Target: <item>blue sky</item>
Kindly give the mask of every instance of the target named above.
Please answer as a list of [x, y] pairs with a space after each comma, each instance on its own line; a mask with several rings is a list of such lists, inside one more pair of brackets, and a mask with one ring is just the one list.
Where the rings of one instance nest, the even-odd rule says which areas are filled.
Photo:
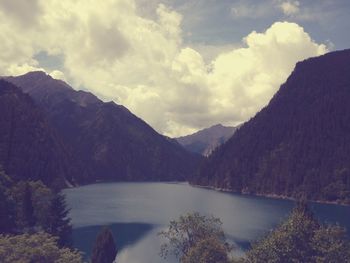
[[350, 0], [320, 0], [316, 1], [288, 0], [217, 0], [107, 0], [101, 1], [67, 0], [0, 0], [0, 75], [19, 75], [34, 70], [44, 70], [53, 77], [65, 80], [75, 88], [90, 91], [105, 101], [111, 100], [124, 105], [151, 125], [159, 132], [171, 136], [184, 135], [215, 124], [237, 125], [249, 119], [266, 104], [292, 71], [296, 62], [331, 51], [349, 48], [350, 33]]
[[[261, 31], [267, 28], [275, 21], [284, 21], [295, 22], [303, 26], [306, 31], [318, 42], [330, 42], [334, 44], [334, 49], [344, 49], [349, 48], [350, 38], [350, 20], [349, 16], [350, 12], [350, 1], [344, 0], [326, 0], [288, 1], [292, 3], [298, 2], [299, 12], [288, 16], [278, 7], [283, 1], [239, 0], [228, 0], [184, 1], [180, 0], [178, 1], [169, 1], [174, 8], [184, 14], [183, 27], [185, 32], [190, 34], [186, 35], [186, 41], [193, 43], [221, 44], [236, 43], [240, 43], [241, 39], [249, 32], [254, 31]], [[240, 15], [239, 11], [245, 8], [250, 11]], [[237, 9], [237, 13], [233, 12]]]

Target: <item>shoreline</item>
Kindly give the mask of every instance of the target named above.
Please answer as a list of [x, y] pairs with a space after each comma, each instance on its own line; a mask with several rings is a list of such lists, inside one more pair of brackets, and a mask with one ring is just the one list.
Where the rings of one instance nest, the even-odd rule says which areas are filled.
[[[206, 186], [194, 184], [189, 183], [190, 186], [194, 187], [207, 189], [217, 191], [219, 192], [230, 193], [245, 196], [263, 197], [268, 198], [280, 200], [284, 200], [295, 201], [297, 199], [289, 196], [273, 194], [250, 193], [248, 193], [233, 191], [231, 189], [214, 187], [212, 186]], [[308, 202], [320, 204], [323, 204], [338, 205], [350, 207], [350, 203], [344, 203], [335, 201], [317, 200], [305, 200]]]
[[[205, 186], [201, 185], [193, 184], [187, 181], [108, 181], [98, 180], [98, 181], [86, 184], [74, 185], [69, 185], [65, 188], [61, 189], [71, 189], [95, 184], [112, 183], [157, 183], [180, 184], [187, 184], [192, 187], [200, 188], [217, 191], [218, 192], [230, 193], [245, 196], [249, 196], [269, 198], [273, 199], [282, 200], [296, 201], [296, 199], [292, 197], [283, 195], [271, 194], [252, 193], [248, 193], [233, 191], [231, 189], [215, 187], [211, 186]], [[323, 204], [338, 205], [350, 207], [350, 203], [344, 203], [335, 201], [317, 200], [307, 200], [307, 202], [315, 203], [319, 204]]]

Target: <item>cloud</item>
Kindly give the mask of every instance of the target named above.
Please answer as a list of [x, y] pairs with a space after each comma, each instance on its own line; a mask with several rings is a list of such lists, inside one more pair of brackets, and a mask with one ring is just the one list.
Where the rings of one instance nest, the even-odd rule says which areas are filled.
[[288, 16], [292, 16], [298, 14], [300, 10], [299, 9], [300, 4], [299, 1], [286, 1], [284, 2], [283, 2], [279, 5], [281, 10], [282, 10], [284, 14]]
[[66, 79], [63, 72], [58, 70], [54, 70], [50, 72], [49, 75], [54, 78], [56, 79], [60, 79], [61, 80], [66, 81]]
[[227, 45], [222, 49], [184, 44], [182, 26], [182, 15], [163, 4], [155, 4], [154, 14], [148, 15], [140, 14], [140, 4], [131, 0], [107, 0], [97, 3], [93, 1], [41, 0], [38, 4], [40, 9], [35, 18], [35, 26], [28, 27], [18, 26], [19, 15], [0, 9], [0, 75], [17, 75], [33, 69], [38, 69], [42, 67], [37, 60], [38, 54], [46, 54], [50, 57], [59, 57], [62, 62], [57, 69], [43, 67], [52, 76], [69, 80], [73, 86], [86, 88], [105, 100], [113, 100], [127, 107], [162, 133], [172, 136], [182, 135], [213, 124], [219, 123], [234, 125], [247, 120], [266, 104], [291, 72], [296, 62], [303, 59], [327, 52], [326, 45], [315, 43], [302, 27], [295, 23], [281, 22], [275, 23], [264, 32], [252, 32], [244, 38], [241, 45]]
[[29, 1], [25, 0], [1, 0], [0, 3], [0, 8], [4, 13], [8, 14], [13, 18], [16, 23], [18, 22], [20, 26], [26, 26], [26, 27], [30, 26], [34, 24], [41, 11], [41, 7], [39, 1], [37, 0], [33, 0]]
[[226, 114], [230, 112], [238, 120], [245, 120], [252, 116], [269, 101], [272, 96], [277, 90], [280, 84], [284, 82], [292, 70], [296, 62], [310, 56], [314, 56], [322, 54], [326, 52], [326, 46], [314, 43], [308, 34], [298, 25], [294, 23], [282, 22], [277, 22], [263, 33], [251, 32], [244, 40], [246, 47], [233, 50], [230, 52], [219, 55], [213, 62], [213, 69], [209, 76], [209, 83], [210, 87], [218, 87], [215, 96], [215, 103], [210, 107], [217, 110], [218, 118], [230, 122], [230, 116]]

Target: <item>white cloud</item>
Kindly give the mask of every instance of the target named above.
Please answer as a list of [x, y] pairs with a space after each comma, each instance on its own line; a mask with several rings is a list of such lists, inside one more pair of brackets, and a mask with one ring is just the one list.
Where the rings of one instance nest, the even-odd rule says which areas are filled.
[[17, 64], [13, 64], [9, 65], [5, 74], [11, 76], [16, 76], [24, 74], [31, 71], [44, 71], [46, 70], [38, 66], [38, 62], [36, 61], [30, 61], [29, 63]]
[[284, 14], [288, 16], [292, 16], [298, 14], [300, 10], [299, 9], [300, 4], [299, 1], [285, 1], [280, 4], [280, 8], [283, 12]]
[[[161, 132], [170, 135], [181, 135], [216, 123], [236, 124], [244, 121], [253, 116], [259, 109], [265, 105], [291, 72], [296, 62], [305, 58], [326, 53], [326, 46], [314, 42], [301, 26], [293, 23], [279, 22], [274, 24], [263, 33], [252, 32], [243, 41], [242, 47], [228, 46], [220, 50], [209, 47], [198, 48], [184, 45], [181, 25], [182, 15], [162, 4], [158, 4], [153, 17], [144, 17], [139, 14], [137, 3], [130, 0], [85, 1], [55, 0], [48, 1], [40, 0], [40, 11], [35, 19], [37, 25], [26, 28], [16, 23], [17, 16], [0, 9], [0, 71], [1, 75], [18, 74], [41, 67], [33, 57], [40, 52], [61, 56], [63, 60], [63, 68], [48, 73], [59, 78], [68, 78], [75, 87], [82, 85], [102, 98], [115, 101], [124, 105]], [[208, 54], [202, 54], [206, 49]]]
[[63, 72], [59, 70], [54, 70], [50, 72], [49, 75], [54, 78], [56, 79], [60, 79], [61, 80], [66, 81], [66, 80], [65, 76]]

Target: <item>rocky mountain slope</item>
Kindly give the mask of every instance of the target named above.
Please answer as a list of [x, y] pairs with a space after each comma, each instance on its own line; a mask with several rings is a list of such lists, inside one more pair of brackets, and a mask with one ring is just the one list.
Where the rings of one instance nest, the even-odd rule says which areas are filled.
[[193, 134], [176, 138], [176, 140], [188, 150], [192, 152], [198, 153], [204, 156], [209, 156], [217, 147], [225, 142], [232, 136], [236, 129], [236, 127], [226, 127], [220, 124], [218, 124], [199, 131]]

